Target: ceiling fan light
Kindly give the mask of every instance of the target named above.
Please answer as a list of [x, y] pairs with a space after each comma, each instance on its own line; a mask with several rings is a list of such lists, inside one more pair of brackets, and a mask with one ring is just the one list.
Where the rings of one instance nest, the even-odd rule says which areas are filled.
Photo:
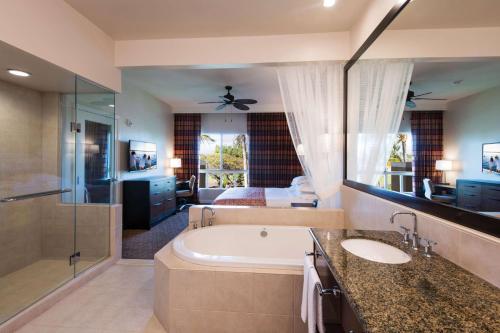
[[416, 103], [415, 102], [411, 100], [407, 100], [406, 103], [406, 107], [410, 108], [414, 108], [416, 107]]

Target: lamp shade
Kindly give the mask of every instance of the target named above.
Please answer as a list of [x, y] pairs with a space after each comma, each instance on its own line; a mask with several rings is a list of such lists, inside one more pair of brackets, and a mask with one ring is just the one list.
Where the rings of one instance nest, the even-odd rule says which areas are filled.
[[435, 169], [439, 171], [448, 171], [452, 170], [452, 161], [450, 160], [436, 160], [436, 162]]
[[170, 167], [173, 168], [180, 168], [182, 165], [181, 159], [179, 158], [171, 158], [170, 161]]
[[303, 156], [304, 154], [304, 148], [303, 144], [298, 144], [297, 147], [296, 152], [298, 156]]

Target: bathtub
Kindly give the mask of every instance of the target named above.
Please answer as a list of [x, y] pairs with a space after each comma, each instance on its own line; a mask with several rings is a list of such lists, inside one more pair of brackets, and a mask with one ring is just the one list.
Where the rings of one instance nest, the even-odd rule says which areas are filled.
[[244, 267], [284, 269], [302, 269], [304, 253], [312, 251], [313, 243], [307, 227], [252, 225], [219, 225], [192, 230], [181, 234], [173, 241], [173, 251], [176, 256], [186, 261], [200, 265], [217, 266]]

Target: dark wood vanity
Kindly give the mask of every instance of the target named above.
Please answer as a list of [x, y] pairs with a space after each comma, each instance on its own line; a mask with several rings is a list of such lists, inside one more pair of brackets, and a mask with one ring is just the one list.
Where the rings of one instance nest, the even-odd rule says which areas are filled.
[[[341, 333], [339, 332], [358, 333], [364, 331], [355, 313], [347, 301], [342, 293], [336, 295], [330, 294], [322, 296], [322, 301], [325, 329], [326, 333]], [[324, 289], [330, 289], [339, 288], [339, 284], [335, 279], [321, 251], [314, 242], [314, 264]]]

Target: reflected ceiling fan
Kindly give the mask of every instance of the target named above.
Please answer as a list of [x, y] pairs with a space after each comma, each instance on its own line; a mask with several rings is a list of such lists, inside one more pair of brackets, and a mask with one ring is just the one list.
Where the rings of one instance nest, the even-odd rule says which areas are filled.
[[232, 86], [225, 86], [226, 91], [227, 89], [227, 94], [223, 96], [219, 96], [220, 101], [214, 102], [201, 102], [197, 104], [220, 104], [214, 109], [219, 111], [225, 108], [226, 106], [231, 105], [240, 110], [245, 111], [251, 110], [246, 104], [256, 104], [258, 100], [252, 99], [237, 99], [229, 92], [232, 90]]
[[446, 100], [448, 99], [438, 98], [431, 98], [423, 97], [421, 96], [426, 96], [430, 94], [432, 94], [432, 92], [423, 93], [418, 95], [415, 95], [414, 91], [410, 90], [409, 89], [407, 96], [405, 106], [409, 108], [415, 108], [416, 106], [416, 102], [415, 104], [414, 100], [437, 100], [435, 101], [442, 100]]

